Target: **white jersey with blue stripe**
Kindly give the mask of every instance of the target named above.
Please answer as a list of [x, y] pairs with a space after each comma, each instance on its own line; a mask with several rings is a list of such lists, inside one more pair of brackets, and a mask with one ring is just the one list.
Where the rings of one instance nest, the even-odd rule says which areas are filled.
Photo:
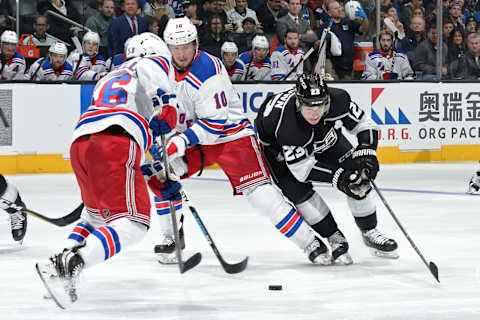
[[245, 66], [243, 62], [240, 59], [236, 59], [230, 70], [227, 70], [229, 76], [231, 81], [240, 81], [244, 80], [245, 72]]
[[5, 62], [5, 65], [2, 65], [2, 62], [0, 62], [0, 68], [2, 71], [0, 75], [1, 80], [24, 80], [24, 76], [26, 65], [24, 57], [20, 53], [16, 52], [9, 60]]
[[179, 117], [176, 130], [185, 134], [189, 141], [189, 147], [198, 144], [213, 145], [235, 140], [245, 136], [254, 135], [253, 127], [243, 112], [241, 101], [231, 82], [225, 67], [219, 59], [200, 50], [188, 71], [181, 73], [176, 70], [172, 75], [175, 93], [177, 97]]
[[116, 125], [120, 126], [128, 132], [146, 153], [152, 144], [152, 137], [149, 131], [148, 123], [153, 113], [154, 107], [161, 105], [176, 105], [175, 96], [172, 92], [168, 76], [170, 69], [169, 59], [158, 56], [151, 56], [142, 58], [135, 58], [124, 63], [98, 81], [93, 93], [92, 104], [81, 117], [74, 131], [73, 140], [85, 135], [100, 132], [111, 126]]
[[75, 72], [74, 77], [75, 80], [97, 80], [100, 74], [106, 71], [106, 62], [104, 57], [100, 55], [97, 55], [91, 58], [84, 52], [81, 61], [79, 52], [75, 48], [75, 50], [71, 52], [67, 59], [67, 60], [73, 67]]
[[254, 59], [252, 55], [252, 51], [248, 51], [241, 54], [239, 58], [244, 64], [248, 74], [247, 75], [245, 80], [271, 80], [272, 67], [270, 58], [267, 56], [262, 62], [258, 62], [254, 61]]
[[291, 51], [282, 45], [277, 47], [274, 51], [271, 56], [272, 68], [271, 80], [296, 80], [303, 72], [303, 62], [299, 64], [295, 72], [292, 72], [288, 79], [285, 79], [286, 75], [300, 62], [304, 55], [303, 49], [299, 48], [295, 51]]
[[[73, 75], [73, 69], [71, 65], [66, 60], [60, 69], [54, 70], [51, 63], [49, 55], [44, 63], [43, 60], [46, 58], [40, 58], [35, 61], [30, 67], [28, 71], [25, 75], [25, 79], [30, 80], [58, 81], [61, 80], [68, 80], [72, 79]], [[35, 73], [35, 77], [31, 78]]]

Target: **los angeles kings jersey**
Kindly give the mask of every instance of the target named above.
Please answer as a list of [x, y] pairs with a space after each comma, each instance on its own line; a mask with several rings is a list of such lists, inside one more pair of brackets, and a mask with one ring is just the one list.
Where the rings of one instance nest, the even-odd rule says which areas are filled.
[[336, 88], [329, 88], [330, 98], [330, 108], [317, 125], [313, 126], [306, 122], [298, 110], [296, 104], [295, 88], [270, 97], [262, 104], [256, 119], [256, 125], [260, 142], [267, 158], [271, 166], [286, 166], [291, 173], [300, 181], [331, 181], [332, 171], [333, 166], [328, 164], [333, 160], [337, 164], [343, 161], [342, 157], [346, 157], [344, 147], [337, 149], [338, 143], [348, 143], [342, 133], [341, 128], [343, 127], [352, 134], [357, 136], [359, 143], [370, 145], [376, 149], [378, 137], [376, 126], [362, 109], [350, 99], [349, 95], [345, 90]]

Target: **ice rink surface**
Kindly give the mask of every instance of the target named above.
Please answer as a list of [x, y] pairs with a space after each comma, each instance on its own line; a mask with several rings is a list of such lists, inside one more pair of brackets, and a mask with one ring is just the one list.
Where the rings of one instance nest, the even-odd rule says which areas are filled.
[[[384, 319], [397, 320], [480, 319], [480, 196], [465, 195], [468, 179], [476, 167], [475, 163], [383, 165], [376, 182], [399, 219], [428, 261], [438, 264], [441, 283], [437, 284], [377, 197], [379, 230], [399, 241], [400, 260], [387, 260], [371, 256], [362, 242], [343, 195], [326, 185], [316, 187], [326, 200], [350, 243], [354, 265], [324, 267], [310, 264], [305, 254], [281, 236], [269, 222], [252, 209], [242, 197], [232, 198], [230, 186], [222, 172], [208, 169], [200, 178], [191, 178], [184, 185], [225, 260], [235, 263], [249, 255], [249, 267], [241, 274], [229, 275], [223, 271], [189, 212], [185, 213], [186, 256], [198, 251], [204, 256], [201, 264], [183, 275], [179, 274], [177, 266], [160, 265], [152, 252], [157, 239], [158, 221], [153, 217], [152, 226], [146, 238], [137, 246], [123, 252], [106, 263], [85, 270], [79, 293], [79, 299], [69, 310], [61, 310], [50, 300], [43, 299], [44, 289], [35, 271], [35, 262], [44, 260], [59, 250], [72, 228], [54, 226], [30, 216], [28, 222], [28, 232], [22, 248], [12, 242], [9, 223], [5, 214], [0, 212], [0, 319], [46, 319], [50, 320], [77, 319], [177, 319], [225, 320], [252, 319], [348, 319], [363, 320]], [[59, 217], [74, 209], [81, 201], [73, 174], [7, 176], [8, 180], [16, 185], [28, 207], [48, 216]], [[268, 291], [269, 284], [283, 285], [283, 291]]]

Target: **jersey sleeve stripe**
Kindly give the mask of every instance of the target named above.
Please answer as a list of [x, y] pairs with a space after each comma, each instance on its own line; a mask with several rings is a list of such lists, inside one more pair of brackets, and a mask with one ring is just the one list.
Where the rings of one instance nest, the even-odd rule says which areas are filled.
[[164, 72], [168, 75], [169, 73], [169, 65], [168, 61], [167, 61], [162, 57], [148, 57], [149, 59], [153, 61], [158, 65], [159, 65]]

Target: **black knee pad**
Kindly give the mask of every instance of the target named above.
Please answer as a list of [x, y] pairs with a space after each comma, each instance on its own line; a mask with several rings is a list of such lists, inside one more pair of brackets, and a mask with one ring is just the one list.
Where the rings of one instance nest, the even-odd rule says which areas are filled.
[[366, 231], [375, 228], [377, 225], [377, 219], [376, 212], [364, 217], [355, 217], [355, 221], [357, 225], [361, 231]]

